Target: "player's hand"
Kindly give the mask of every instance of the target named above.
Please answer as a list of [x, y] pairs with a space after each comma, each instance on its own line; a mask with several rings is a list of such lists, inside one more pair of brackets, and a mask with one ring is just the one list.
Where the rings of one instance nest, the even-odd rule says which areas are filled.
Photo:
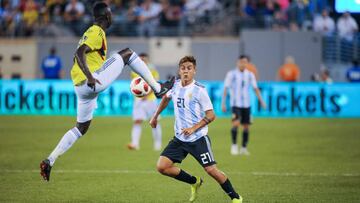
[[155, 117], [152, 117], [149, 122], [149, 123], [152, 128], [156, 128], [157, 124], [157, 117], [153, 116]]
[[97, 90], [95, 89], [96, 87], [96, 83], [97, 83], [101, 85], [101, 82], [95, 78], [93, 77], [89, 78], [88, 77], [87, 84], [91, 89], [93, 89], [93, 91]]
[[182, 129], [182, 130], [181, 134], [185, 134], [183, 135], [188, 136], [194, 133], [195, 131], [194, 127], [189, 127], [191, 128], [186, 128]]
[[227, 111], [226, 106], [225, 104], [222, 104], [222, 112], [226, 113], [225, 112]]

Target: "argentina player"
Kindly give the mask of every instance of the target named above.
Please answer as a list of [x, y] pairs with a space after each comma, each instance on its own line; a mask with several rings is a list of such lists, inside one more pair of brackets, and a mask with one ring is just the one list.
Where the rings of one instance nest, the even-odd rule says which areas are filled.
[[250, 86], [254, 89], [259, 101], [261, 105], [265, 110], [266, 106], [261, 96], [259, 88], [258, 88], [256, 79], [253, 73], [246, 69], [246, 68], [249, 63], [248, 57], [244, 55], [241, 55], [238, 60], [236, 68], [228, 72], [225, 79], [224, 84], [224, 90], [222, 100], [222, 111], [225, 112], [227, 111], [226, 107], [226, 103], [227, 93], [229, 89], [230, 95], [230, 104], [232, 108], [232, 126], [231, 133], [232, 139], [231, 154], [235, 155], [239, 154], [237, 142], [237, 138], [238, 128], [240, 124], [243, 126], [243, 135], [242, 146], [240, 150], [240, 154], [250, 155], [247, 148], [249, 137], [250, 113], [251, 115], [250, 102]]
[[174, 124], [175, 136], [166, 147], [159, 158], [157, 165], [157, 169], [161, 174], [172, 177], [180, 181], [187, 183], [191, 185], [191, 190], [190, 203], [196, 199], [198, 190], [202, 184], [202, 179], [191, 175], [174, 165], [174, 163], [181, 163], [189, 153], [202, 165], [206, 172], [218, 182], [222, 188], [231, 198], [233, 203], [237, 203], [242, 202], [242, 198], [235, 191], [227, 176], [217, 168], [211, 147], [210, 139], [208, 136], [208, 129], [207, 125], [215, 119], [212, 103], [204, 86], [194, 80], [194, 76], [196, 72], [196, 59], [192, 56], [184, 56], [179, 63], [179, 70], [180, 80], [176, 81], [173, 87], [163, 98], [156, 112], [150, 122], [150, 124], [154, 129], [157, 125], [157, 119], [160, 114], [166, 107], [171, 99], [174, 104], [175, 126]]

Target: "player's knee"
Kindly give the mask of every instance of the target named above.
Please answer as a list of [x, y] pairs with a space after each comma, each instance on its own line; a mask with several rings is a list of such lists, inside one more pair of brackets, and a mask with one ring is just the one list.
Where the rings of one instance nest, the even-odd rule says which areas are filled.
[[136, 120], [135, 119], [134, 124], [139, 124], [137, 125], [142, 124], [143, 121], [141, 120]]
[[126, 64], [128, 63], [131, 56], [134, 52], [130, 48], [126, 48], [118, 52], [118, 53], [122, 58], [125, 64]]
[[88, 130], [90, 125], [90, 121], [83, 123], [77, 123], [77, 124], [76, 126], [82, 135], [85, 135]]
[[166, 166], [161, 164], [157, 164], [157, 171], [162, 174], [165, 175], [167, 175], [166, 171], [167, 167]]
[[216, 174], [217, 168], [214, 166], [208, 166], [203, 169], [208, 173], [208, 174], [212, 176], [215, 172]]

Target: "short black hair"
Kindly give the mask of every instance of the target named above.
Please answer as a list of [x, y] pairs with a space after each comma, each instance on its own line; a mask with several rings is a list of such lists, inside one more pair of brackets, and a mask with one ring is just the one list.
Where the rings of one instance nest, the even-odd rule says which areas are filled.
[[139, 54], [139, 57], [149, 57], [149, 55], [147, 53], [143, 52]]
[[106, 16], [106, 12], [108, 8], [108, 5], [104, 2], [99, 1], [101, 2], [96, 2], [93, 7], [93, 14], [95, 18], [102, 17], [102, 16]]
[[250, 57], [246, 55], [241, 55], [240, 54], [239, 59], [248, 59], [246, 60], [250, 61]]

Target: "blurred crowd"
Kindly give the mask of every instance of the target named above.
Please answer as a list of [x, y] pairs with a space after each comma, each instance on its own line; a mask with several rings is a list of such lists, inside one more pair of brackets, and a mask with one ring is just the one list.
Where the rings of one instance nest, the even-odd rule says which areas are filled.
[[[202, 26], [213, 35], [224, 35], [216, 30], [212, 31], [211, 26], [223, 26], [223, 30], [233, 30], [230, 34], [237, 35], [241, 28], [259, 28], [286, 31], [313, 30], [321, 33], [325, 36], [330, 36], [336, 33], [341, 37], [349, 41], [353, 40], [355, 35], [358, 31], [358, 24], [350, 13], [345, 13], [337, 20], [328, 13], [335, 14], [328, 0], [209, 0], [104, 0], [112, 7], [114, 24], [109, 31], [109, 35], [124, 36], [162, 36], [191, 35], [193, 31]], [[91, 11], [93, 3], [98, 0], [1, 0], [0, 15], [1, 36], [63, 36], [80, 35], [91, 23]]]

